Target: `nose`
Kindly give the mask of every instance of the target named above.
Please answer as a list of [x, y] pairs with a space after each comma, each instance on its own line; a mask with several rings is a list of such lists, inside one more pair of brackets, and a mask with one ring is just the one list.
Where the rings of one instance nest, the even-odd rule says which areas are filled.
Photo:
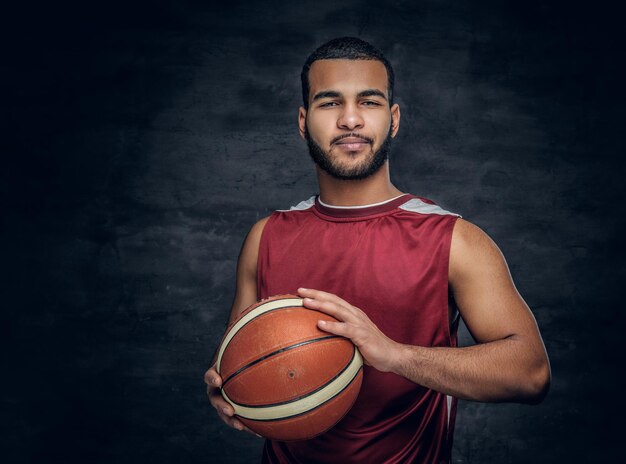
[[346, 104], [343, 108], [343, 110], [339, 116], [337, 124], [340, 129], [350, 130], [351, 131], [355, 129], [362, 128], [364, 124], [364, 121], [360, 112], [357, 105], [350, 104]]

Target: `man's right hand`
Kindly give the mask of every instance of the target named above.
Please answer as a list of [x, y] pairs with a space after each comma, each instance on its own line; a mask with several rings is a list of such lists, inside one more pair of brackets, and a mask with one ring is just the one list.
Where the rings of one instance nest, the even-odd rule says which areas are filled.
[[234, 409], [223, 397], [220, 390], [223, 381], [213, 365], [204, 375], [204, 380], [207, 385], [207, 395], [211, 404], [216, 410], [218, 415], [222, 420], [224, 422], [231, 427], [241, 431], [245, 430], [251, 433], [255, 433], [250, 430], [240, 421], [234, 416]]

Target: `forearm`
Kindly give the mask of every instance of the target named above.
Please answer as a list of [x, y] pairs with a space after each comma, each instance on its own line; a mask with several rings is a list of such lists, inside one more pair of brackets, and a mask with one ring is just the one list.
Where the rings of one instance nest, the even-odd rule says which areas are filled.
[[493, 402], [497, 401], [534, 402], [541, 401], [549, 384], [549, 369], [546, 356], [538, 352], [533, 356], [523, 356], [519, 353], [528, 353], [528, 347], [524, 346], [524, 340], [513, 336], [508, 338], [463, 348], [433, 347], [422, 347], [399, 344], [391, 371], [428, 388], [463, 399]]
[[[383, 372], [393, 372], [425, 387], [460, 398], [481, 401], [494, 401], [537, 402], [544, 397], [549, 385], [550, 370], [545, 349], [532, 319], [527, 319], [527, 323], [513, 324], [519, 333], [492, 338], [483, 338], [484, 343], [464, 348], [410, 346], [397, 343], [388, 337], [358, 308], [351, 305], [335, 295], [323, 291], [300, 288], [298, 292], [302, 296], [305, 307], [324, 312], [336, 318], [339, 322], [318, 321], [318, 327], [327, 332], [348, 338], [358, 347], [367, 364]], [[493, 335], [494, 330], [481, 333]]]

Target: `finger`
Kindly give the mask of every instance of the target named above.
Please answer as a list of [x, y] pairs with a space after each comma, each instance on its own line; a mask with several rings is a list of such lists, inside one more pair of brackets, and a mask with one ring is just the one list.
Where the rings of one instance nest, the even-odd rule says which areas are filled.
[[257, 437], [261, 437], [262, 436], [250, 429], [242, 422], [236, 418], [232, 418], [226, 423], [232, 427], [240, 431], [242, 431], [250, 433], [256, 435]]
[[348, 338], [350, 338], [351, 332], [351, 327], [344, 323], [327, 321], [323, 320], [319, 320], [316, 325], [322, 330], [330, 333]]
[[337, 295], [319, 290], [302, 288], [298, 288], [298, 294], [305, 297], [321, 301], [331, 301], [337, 304], [341, 305], [350, 306], [347, 302], [339, 297]]
[[[350, 315], [358, 317], [363, 312], [360, 310], [336, 295], [318, 290], [306, 289], [299, 289], [303, 291], [301, 296], [304, 296], [303, 303], [305, 307], [322, 311], [339, 319], [347, 319]], [[305, 296], [308, 292], [309, 296]]]
[[219, 412], [217, 413], [223, 414], [229, 417], [233, 416], [235, 412], [233, 408], [223, 397], [218, 389], [213, 388], [209, 387], [207, 392], [211, 405]]
[[220, 415], [220, 416], [225, 423], [231, 427], [239, 431], [242, 431], [250, 433], [256, 435], [257, 437], [261, 437], [262, 436], [258, 434], [250, 429], [238, 419], [235, 417], [226, 417], [222, 415]]
[[230, 416], [222, 413], [218, 410], [218, 415], [222, 421], [228, 425], [229, 426], [237, 430], [241, 431], [246, 430], [246, 428], [244, 424], [235, 417]]
[[220, 387], [222, 383], [222, 381], [221, 377], [217, 372], [215, 368], [215, 366], [214, 366], [205, 372], [204, 376], [204, 380], [207, 385], [215, 387]]
[[229, 425], [237, 430], [242, 431], [247, 430], [249, 431], [242, 422], [235, 418], [231, 418], [228, 422]]
[[303, 303], [305, 307], [323, 312], [341, 321], [348, 321], [353, 322], [355, 321], [356, 313], [349, 308], [331, 301], [322, 301], [308, 298], [304, 298]]
[[238, 430], [242, 431], [255, 435], [256, 437], [263, 438], [260, 434], [257, 433], [250, 429], [240, 422], [238, 422], [238, 424], [234, 427]]
[[336, 304], [315, 299], [307, 297], [303, 299], [303, 305], [307, 308], [317, 310], [333, 316], [335, 316], [340, 312], [340, 308]]
[[219, 388], [208, 385], [207, 390], [207, 395], [212, 406], [215, 408], [218, 415], [222, 421], [236, 430], [249, 432], [261, 438], [261, 436], [247, 427], [239, 420], [235, 417], [235, 412], [232, 406], [223, 397]]

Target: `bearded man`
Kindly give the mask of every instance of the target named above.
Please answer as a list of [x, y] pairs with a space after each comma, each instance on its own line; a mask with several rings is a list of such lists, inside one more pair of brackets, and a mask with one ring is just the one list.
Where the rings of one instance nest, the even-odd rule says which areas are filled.
[[[353, 407], [333, 429], [310, 440], [294, 442], [266, 441], [263, 456], [264, 463], [449, 463], [457, 398], [480, 401], [537, 403], [546, 395], [550, 380], [550, 368], [544, 345], [531, 311], [516, 290], [502, 254], [488, 236], [477, 227], [425, 199], [400, 191], [390, 181], [388, 153], [400, 126], [400, 107], [393, 101], [394, 71], [388, 60], [371, 45], [357, 38], [339, 38], [324, 44], [309, 56], [302, 70], [303, 105], [299, 111], [298, 126], [315, 163], [320, 193], [288, 210], [277, 211], [253, 226], [245, 241], [238, 261], [236, 294], [230, 320], [259, 299], [298, 291], [306, 307], [333, 315], [339, 322], [318, 322], [321, 330], [352, 339], [365, 359], [362, 389]], [[246, 430], [219, 392], [222, 380], [212, 366], [205, 374], [209, 398], [222, 420], [235, 429]], [[458, 348], [456, 333], [460, 316], [477, 342], [474, 346]]]

